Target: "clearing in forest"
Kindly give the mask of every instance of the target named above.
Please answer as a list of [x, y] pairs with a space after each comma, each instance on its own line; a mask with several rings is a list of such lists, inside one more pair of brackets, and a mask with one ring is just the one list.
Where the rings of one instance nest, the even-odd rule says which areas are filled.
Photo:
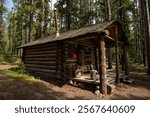
[[146, 69], [141, 65], [133, 64], [135, 65], [130, 66], [130, 77], [134, 79], [134, 83], [130, 85], [121, 84], [120, 86], [117, 86], [115, 92], [111, 95], [110, 95], [103, 97], [96, 95], [89, 89], [83, 89], [66, 84], [63, 83], [59, 81], [54, 81], [46, 82], [39, 79], [36, 79], [32, 77], [26, 77], [28, 76], [23, 77], [19, 74], [17, 75], [13, 72], [9, 70], [11, 68], [15, 66], [5, 64], [1, 64], [0, 71], [0, 100], [4, 99], [5, 100], [9, 99], [14, 100], [20, 100], [25, 99], [25, 100], [29, 99], [38, 100], [36, 99], [42, 100], [46, 99], [50, 100], [55, 99], [81, 99], [150, 99], [150, 76], [146, 75]]

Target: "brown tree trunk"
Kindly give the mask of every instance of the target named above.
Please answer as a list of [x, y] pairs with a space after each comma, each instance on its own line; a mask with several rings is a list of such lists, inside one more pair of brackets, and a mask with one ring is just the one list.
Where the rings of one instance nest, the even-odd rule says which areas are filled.
[[[110, 0], [106, 0], [106, 21], [107, 21], [111, 20], [112, 14], [111, 16], [111, 11]], [[109, 46], [107, 53], [108, 51], [108, 69], [112, 69], [112, 50]]]
[[3, 35], [2, 32], [2, 28], [3, 18], [2, 14], [3, 16], [3, 0], [0, 2], [0, 44], [1, 44]]
[[[34, 41], [32, 40], [32, 36], [33, 22], [33, 11], [31, 10], [29, 14], [29, 29], [28, 38], [28, 42]], [[33, 4], [33, 0], [30, 0], [30, 6], [31, 8]]]
[[141, 0], [139, 2], [140, 8], [141, 22], [140, 20], [141, 30], [141, 34], [143, 41], [143, 61], [145, 68], [147, 65], [147, 48], [145, 36], [145, 28], [143, 28], [144, 26], [144, 20], [143, 16], [144, 12], [144, 8], [142, 7], [144, 7], [142, 2], [141, 1]]
[[41, 17], [40, 21], [41, 19], [40, 24], [41, 22], [40, 27], [40, 37], [44, 37], [44, 7], [45, 1], [43, 0], [42, 0], [41, 4], [42, 2], [41, 11]]
[[143, 23], [145, 38], [146, 42], [145, 40], [146, 44], [147, 50], [147, 60], [148, 66], [147, 64], [148, 67], [147, 74], [150, 75], [150, 50], [149, 52], [150, 44], [150, 38], [149, 40], [150, 36], [150, 30], [149, 27], [150, 23], [149, 19], [150, 21], [149, 15], [148, 4], [148, 0], [140, 0], [141, 6], [141, 12], [144, 13], [140, 15], [143, 15], [140, 17], [143, 17]]
[[106, 79], [106, 62], [105, 49], [105, 45], [104, 38], [102, 35], [101, 37], [98, 41], [98, 44], [99, 48], [98, 46], [99, 52], [99, 64], [100, 70], [99, 68], [100, 72], [99, 70], [100, 76], [100, 92], [103, 94], [107, 94], [107, 90]]
[[150, 75], [150, 49], [149, 51], [150, 47], [150, 16], [149, 11], [148, 7], [149, 9], [148, 4], [148, 0], [145, 0], [144, 4], [145, 2], [144, 6], [146, 7], [144, 7], [146, 12], [145, 13], [145, 19], [146, 19], [145, 23], [146, 27], [145, 26], [146, 31], [146, 35], [147, 49], [147, 53], [148, 65], [148, 69], [147, 74]]
[[57, 12], [58, 11], [54, 10], [55, 23], [56, 31], [56, 37], [58, 37], [60, 35], [59, 32], [58, 19]]
[[109, 20], [107, 21], [111, 20], [112, 14], [111, 16], [111, 11], [110, 0], [106, 0], [106, 20]]
[[68, 0], [66, 1], [67, 5], [66, 3], [67, 7], [67, 30], [70, 30], [71, 28], [70, 23], [71, 25], [71, 18], [70, 9], [71, 5], [70, 7], [71, 3], [70, 5], [70, 0]]
[[118, 85], [120, 83], [119, 74], [119, 52], [118, 39], [118, 30], [116, 26], [115, 31], [116, 35], [115, 33], [116, 37], [116, 45], [115, 49], [116, 53], [116, 80], [115, 80]]

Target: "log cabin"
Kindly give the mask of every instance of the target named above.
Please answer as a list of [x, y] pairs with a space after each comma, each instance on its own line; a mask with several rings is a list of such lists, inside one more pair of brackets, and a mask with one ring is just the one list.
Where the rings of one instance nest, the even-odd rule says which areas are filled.
[[[120, 82], [119, 77], [119, 49], [122, 49], [122, 53], [124, 54], [123, 59], [124, 63], [125, 73], [127, 75], [129, 74], [128, 65], [128, 49], [129, 43], [127, 39], [123, 30], [122, 25], [119, 21], [110, 21], [102, 23], [93, 25], [61, 33], [59, 36], [54, 35], [52, 36], [45, 37], [18, 47], [19, 49], [23, 49], [22, 54], [22, 60], [24, 63], [28, 72], [32, 74], [35, 74], [41, 77], [49, 79], [52, 78], [57, 78], [64, 81], [82, 79], [81, 77], [87, 74], [89, 78], [93, 76], [89, 73], [93, 69], [98, 72], [98, 80], [89, 79], [94, 83], [98, 83], [100, 87], [101, 93], [105, 94], [107, 92], [106, 85], [107, 74], [106, 69], [106, 48], [115, 48], [116, 68], [116, 75], [115, 82], [118, 83]], [[92, 69], [90, 68], [92, 65]]]

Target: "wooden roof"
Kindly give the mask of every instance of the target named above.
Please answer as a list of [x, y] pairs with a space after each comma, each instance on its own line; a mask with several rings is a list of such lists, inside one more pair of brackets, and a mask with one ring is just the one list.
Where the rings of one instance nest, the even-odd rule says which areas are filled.
[[[62, 33], [61, 33], [59, 37], [54, 36], [56, 35], [49, 36], [42, 38], [41, 38], [37, 40], [23, 45], [17, 48], [23, 48], [25, 47], [37, 45], [46, 43], [51, 42], [62, 40], [75, 38], [81, 36], [83, 36], [89, 34], [96, 33], [98, 34], [102, 32], [104, 33], [104, 29], [105, 31], [109, 26], [116, 25], [121, 25], [121, 23], [117, 21], [107, 21], [109, 22], [104, 22], [99, 24], [95, 24], [95, 25], [85, 27], [78, 29], [72, 30]], [[122, 42], [128, 41], [127, 40], [125, 37], [124, 33], [123, 32], [123, 36], [122, 40], [123, 38]], [[123, 31], [122, 29], [121, 34]]]

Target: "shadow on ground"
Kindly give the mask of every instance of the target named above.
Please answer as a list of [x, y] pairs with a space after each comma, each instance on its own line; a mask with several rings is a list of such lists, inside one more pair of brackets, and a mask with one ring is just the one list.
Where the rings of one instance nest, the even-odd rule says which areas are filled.
[[41, 99], [45, 100], [49, 100], [66, 99], [83, 99], [83, 97], [77, 96], [71, 96], [64, 94], [66, 93], [60, 90], [62, 89], [56, 86], [50, 84], [43, 81], [35, 82], [29, 82], [27, 83], [23, 81], [19, 80], [18, 80], [4, 76], [0, 75], [0, 99], [3, 100], [8, 100], [6, 99], [13, 100], [41, 100]]
[[[95, 99], [108, 99], [119, 100], [117, 99], [123, 100], [125, 99], [130, 100], [135, 99], [133, 100], [150, 99], [150, 76], [146, 75], [145, 71], [144, 70], [146, 69], [136, 66], [130, 66], [131, 71], [130, 76], [130, 77], [134, 79], [134, 83], [130, 85], [122, 84], [119, 86], [117, 86], [115, 91], [112, 95], [103, 97], [103, 98], [98, 95], [96, 95], [91, 91], [93, 90], [88, 90], [89, 88], [87, 85], [88, 88], [75, 87], [70, 85], [64, 84], [64, 82], [57, 80], [53, 80], [55, 79], [48, 80], [48, 82], [37, 79], [33, 79], [35, 80], [29, 78], [24, 80], [21, 80], [14, 78], [2, 75], [0, 75], [0, 98], [2, 100], [61, 100], [76, 100]], [[5, 67], [9, 67], [7, 69], [11, 66], [5, 66], [3, 70], [3, 65], [0, 69], [0, 74], [5, 70]]]

